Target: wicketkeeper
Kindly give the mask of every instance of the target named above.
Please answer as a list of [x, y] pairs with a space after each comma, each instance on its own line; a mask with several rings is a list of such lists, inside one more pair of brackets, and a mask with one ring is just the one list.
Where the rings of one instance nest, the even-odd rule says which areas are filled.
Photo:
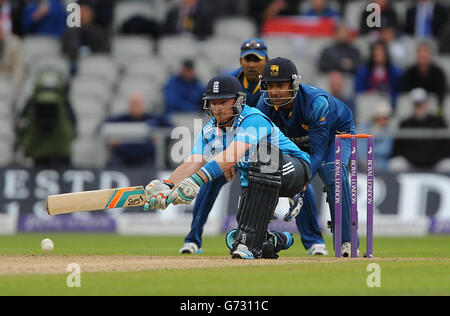
[[237, 79], [231, 76], [216, 76], [209, 81], [204, 98], [204, 108], [211, 118], [198, 136], [191, 154], [183, 164], [174, 171], [167, 181], [154, 180], [146, 188], [147, 202], [144, 209], [155, 208], [164, 209], [170, 204], [190, 204], [196, 197], [202, 185], [223, 175], [233, 176], [236, 167], [240, 171], [241, 193], [237, 219], [238, 227], [227, 235], [227, 245], [231, 250], [232, 258], [243, 259], [268, 258], [278, 258], [278, 251], [291, 247], [293, 240], [291, 233], [267, 232], [268, 225], [280, 197], [293, 197], [308, 185], [311, 175], [309, 155], [301, 150], [292, 142], [260, 111], [245, 105], [246, 97], [241, 85]]
[[[303, 150], [310, 154], [312, 176], [319, 175], [325, 187], [332, 220], [332, 227], [334, 232], [334, 202], [335, 180], [334, 176], [335, 158], [335, 134], [354, 134], [355, 128], [352, 112], [345, 104], [322, 89], [301, 83], [300, 76], [294, 63], [287, 58], [274, 58], [266, 64], [261, 79], [261, 89], [263, 93], [257, 107], [260, 111], [269, 117], [280, 130]], [[342, 205], [343, 215], [341, 249], [335, 249], [335, 253], [340, 251], [344, 257], [349, 257], [351, 249], [350, 238], [350, 191], [347, 165], [350, 158], [350, 140], [344, 140], [342, 145], [342, 174], [343, 180]], [[317, 222], [315, 218], [307, 219], [312, 213], [317, 217], [316, 202], [312, 186], [309, 186], [305, 192], [296, 196], [293, 200], [290, 211], [295, 216], [300, 208], [296, 205], [303, 200], [303, 210], [296, 218], [298, 226]], [[311, 252], [319, 250], [326, 245], [316, 244], [312, 246]]]

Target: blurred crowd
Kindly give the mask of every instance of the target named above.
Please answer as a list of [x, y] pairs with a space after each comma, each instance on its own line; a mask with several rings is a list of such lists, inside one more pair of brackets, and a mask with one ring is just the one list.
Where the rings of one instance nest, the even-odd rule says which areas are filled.
[[[230, 72], [239, 67], [239, 48], [243, 40], [253, 37], [263, 38], [267, 44], [269, 57], [282, 54], [296, 62], [304, 83], [321, 87], [346, 103], [353, 110], [358, 131], [376, 134], [376, 169], [381, 170], [408, 170], [416, 168], [449, 171], [450, 147], [449, 123], [450, 119], [450, 2], [434, 0], [207, 0], [81, 0], [75, 1], [53, 0], [0, 0], [0, 112], [2, 116], [0, 127], [0, 164], [6, 166], [14, 164], [61, 167], [147, 166], [155, 163], [161, 150], [167, 151], [167, 134], [150, 132], [152, 136], [133, 139], [102, 133], [104, 124], [121, 123], [145, 123], [153, 131], [169, 130], [202, 115], [202, 96], [206, 82], [217, 73]], [[294, 16], [300, 19], [334, 19], [336, 31], [327, 38], [320, 38], [265, 34], [264, 27], [267, 22], [282, 16]], [[381, 18], [376, 26], [367, 27], [371, 13], [365, 8], [371, 2], [380, 5]], [[68, 21], [77, 21], [66, 8], [72, 1], [80, 5], [80, 27], [67, 27]]]

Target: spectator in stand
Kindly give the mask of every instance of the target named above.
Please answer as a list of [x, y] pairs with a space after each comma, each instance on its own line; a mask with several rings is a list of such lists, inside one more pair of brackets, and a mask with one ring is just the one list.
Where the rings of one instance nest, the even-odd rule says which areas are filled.
[[21, 86], [24, 74], [24, 66], [22, 58], [21, 46], [21, 40], [15, 35], [11, 33], [5, 35], [3, 29], [3, 24], [0, 23], [0, 76], [6, 77], [13, 84], [14, 92], [18, 93]]
[[[381, 11], [381, 25], [385, 25], [388, 24], [396, 28], [398, 27], [398, 19], [397, 14], [395, 10], [392, 6], [389, 0], [374, 0], [370, 3], [379, 4]], [[372, 13], [372, 11], [367, 11], [365, 7], [362, 13], [360, 21], [360, 26], [359, 30], [361, 35], [365, 35], [374, 31], [379, 31], [380, 27], [370, 26], [367, 22], [368, 18]]]
[[202, 96], [205, 90], [205, 87], [196, 76], [195, 69], [195, 63], [191, 60], [185, 60], [182, 65], [182, 68], [179, 74], [171, 77], [164, 87], [164, 93], [166, 108], [166, 113], [169, 114], [183, 112], [202, 112]]
[[[423, 134], [427, 138], [405, 138], [407, 139], [399, 138], [394, 143], [394, 159], [390, 164], [392, 168], [399, 169], [401, 165], [403, 169], [418, 168], [425, 169], [429, 169], [434, 167], [444, 159], [449, 157], [450, 143], [449, 139], [441, 138], [435, 138], [430, 135]], [[400, 131], [405, 128], [421, 130], [422, 129], [446, 129], [448, 124], [440, 117], [430, 113], [430, 107], [427, 94], [425, 90], [421, 88], [416, 88], [410, 92], [414, 105], [414, 112], [412, 116], [400, 123]]]
[[393, 25], [387, 24], [383, 24], [381, 28], [378, 33], [378, 38], [382, 41], [386, 43], [388, 47], [390, 56], [391, 56], [394, 63], [406, 61], [409, 53], [406, 46], [401, 39], [397, 37], [399, 31]]
[[207, 0], [210, 5], [212, 11], [216, 13], [216, 16], [222, 16], [241, 15], [245, 14], [246, 9], [246, 4], [242, 5], [242, 1], [230, 0]]
[[341, 24], [336, 27], [335, 38], [335, 42], [331, 46], [324, 49], [321, 54], [319, 62], [319, 67], [320, 71], [325, 72], [336, 70], [348, 73], [354, 73], [359, 65], [361, 57], [358, 49], [352, 44], [353, 40], [350, 33], [348, 26], [344, 24]]
[[[120, 26], [119, 32], [127, 36], [131, 35], [132, 36], [138, 35], [139, 36], [150, 36], [153, 40], [158, 40], [161, 35], [164, 31], [164, 27], [157, 17], [158, 16], [163, 16], [167, 15], [168, 10], [166, 10], [162, 7], [171, 5], [170, 0], [149, 0], [145, 2], [147, 12], [148, 11], [152, 11], [152, 17], [149, 17], [140, 12], [137, 12], [127, 18]], [[175, 31], [172, 33], [176, 33]]]
[[80, 53], [105, 53], [110, 51], [110, 45], [107, 31], [95, 23], [95, 11], [90, 0], [79, 0], [81, 27], [67, 28], [63, 35], [62, 42], [62, 52], [73, 61], [79, 58]]
[[[359, 132], [364, 133], [369, 133], [374, 135], [375, 145], [375, 167], [377, 171], [388, 171], [388, 164], [393, 152], [393, 128], [391, 120], [392, 109], [389, 103], [379, 103], [376, 107], [371, 124], [363, 125], [358, 127]], [[363, 146], [359, 146], [359, 161], [363, 162], [367, 162], [367, 149]]]
[[321, 17], [332, 18], [339, 17], [339, 13], [337, 12], [329, 5], [328, 0], [310, 0], [310, 6], [305, 13], [306, 16], [315, 17]]
[[439, 38], [439, 53], [444, 54], [450, 54], [450, 20], [444, 27]]
[[302, 0], [248, 0], [248, 14], [253, 17], [256, 23], [257, 23], [258, 31], [260, 34], [262, 27], [266, 21], [280, 15], [298, 15], [298, 8], [301, 1]]
[[[136, 167], [151, 164], [154, 162], [156, 156], [155, 140], [150, 138], [141, 141], [127, 142], [123, 142], [111, 141], [108, 145], [112, 152], [112, 156], [109, 162], [109, 166], [119, 166]], [[164, 117], [155, 116], [146, 111], [147, 109], [146, 101], [141, 93], [136, 92], [131, 95], [129, 99], [129, 112], [127, 113], [112, 117], [106, 120], [107, 123], [146, 123], [150, 126], [155, 127], [169, 127], [171, 126], [167, 119]]]
[[337, 1], [339, 4], [340, 12], [340, 16], [345, 16], [345, 14], [348, 2], [354, 1], [352, 0], [337, 0]]
[[346, 82], [342, 72], [336, 71], [332, 71], [328, 73], [329, 85], [329, 91], [333, 96], [337, 98], [345, 104], [351, 109], [355, 122], [357, 117], [355, 102], [353, 96], [346, 94], [346, 88], [345, 84]]
[[108, 29], [111, 25], [113, 20], [113, 13], [115, 5], [117, 1], [115, 0], [90, 0], [93, 7], [95, 19], [95, 24], [96, 24], [104, 28], [104, 29]]
[[395, 107], [396, 100], [401, 87], [400, 83], [401, 79], [401, 71], [398, 67], [391, 63], [391, 61], [387, 46], [384, 42], [380, 41], [374, 42], [371, 47], [369, 61], [365, 64], [360, 66], [356, 72], [355, 81], [355, 92], [358, 93], [374, 92], [387, 94], [391, 97], [392, 105]]
[[21, 27], [22, 20], [22, 16], [25, 5], [25, 0], [0, 0], [0, 23], [3, 27], [4, 35], [8, 35], [12, 32], [18, 36], [22, 36], [22, 25]]
[[213, 34], [213, 12], [211, 11], [207, 1], [197, 0], [183, 0], [179, 6], [175, 7], [168, 12], [165, 23], [165, 34], [175, 34], [187, 32], [191, 33], [201, 40], [205, 39]]
[[444, 27], [448, 21], [448, 14], [446, 8], [439, 3], [433, 0], [418, 0], [415, 5], [407, 10], [405, 28], [405, 33], [418, 37], [424, 37], [426, 38], [440, 35]]
[[62, 0], [34, 0], [26, 5], [23, 17], [22, 26], [24, 34], [52, 36], [60, 39], [66, 28], [66, 23], [67, 15], [65, 6]]
[[433, 93], [437, 95], [439, 100], [439, 109], [441, 115], [442, 113], [443, 105], [446, 93], [447, 79], [445, 72], [440, 67], [433, 63], [433, 54], [432, 47], [427, 42], [423, 42], [418, 45], [416, 53], [417, 59], [416, 64], [407, 69], [402, 79], [402, 91], [410, 91], [418, 87], [425, 89], [429, 93]]

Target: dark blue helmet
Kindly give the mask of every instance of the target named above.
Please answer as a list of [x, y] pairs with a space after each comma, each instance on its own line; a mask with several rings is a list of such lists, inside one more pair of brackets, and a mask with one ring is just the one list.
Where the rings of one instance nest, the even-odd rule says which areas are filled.
[[[261, 92], [263, 92], [263, 98], [266, 104], [273, 106], [275, 102], [280, 107], [289, 104], [296, 96], [298, 92], [301, 78], [294, 63], [290, 60], [286, 58], [278, 57], [270, 60], [265, 66], [262, 75], [260, 75], [261, 83]], [[267, 84], [270, 82], [291, 82], [291, 89], [288, 90], [292, 92], [292, 96], [285, 98], [269, 98], [269, 94], [265, 93], [269, 91]]]
[[214, 77], [208, 82], [203, 100], [221, 99], [236, 98], [238, 97], [240, 93], [244, 93], [242, 86], [238, 80], [235, 77], [227, 75], [219, 75]]
[[[246, 101], [246, 95], [241, 84], [235, 77], [227, 75], [219, 75], [214, 77], [208, 82], [205, 93], [203, 98], [204, 102], [204, 108], [210, 117], [214, 118], [209, 102], [210, 100], [225, 99], [234, 99], [236, 100], [233, 106], [234, 112], [235, 114], [232, 119], [233, 119], [241, 113]], [[228, 124], [231, 120], [223, 124], [220, 125]]]

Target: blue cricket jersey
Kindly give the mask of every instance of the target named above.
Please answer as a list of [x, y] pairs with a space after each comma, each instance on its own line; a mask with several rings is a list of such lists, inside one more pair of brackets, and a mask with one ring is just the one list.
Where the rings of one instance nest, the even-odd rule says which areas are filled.
[[251, 147], [236, 165], [240, 172], [241, 187], [248, 187], [248, 170], [250, 163], [249, 156], [261, 141], [267, 141], [280, 149], [283, 154], [288, 154], [300, 158], [310, 165], [310, 159], [309, 154], [301, 150], [290, 140], [283, 134], [277, 126], [272, 123], [268, 117], [255, 108], [246, 105], [241, 113], [235, 120], [232, 127], [227, 130], [220, 128], [215, 125], [215, 119], [211, 119], [203, 128], [197, 137], [191, 154], [199, 154], [211, 158], [224, 150], [234, 141], [244, 142], [251, 145]]
[[291, 111], [286, 111], [281, 108], [278, 109], [265, 103], [263, 97], [268, 98], [267, 91], [260, 99], [256, 108], [269, 117], [273, 123], [277, 125], [283, 133], [293, 141], [298, 138], [309, 136], [309, 144], [311, 159], [312, 176], [314, 176], [324, 161], [330, 144], [334, 143], [336, 134], [345, 133], [354, 134], [355, 126], [352, 112], [345, 104], [322, 89], [308, 85], [300, 84], [298, 93], [296, 97]]
[[252, 107], [256, 107], [261, 95], [260, 84], [259, 82], [255, 83], [250, 83], [247, 79], [242, 70], [242, 68], [240, 68], [230, 73], [230, 75], [237, 78], [241, 84], [247, 97], [246, 100], [246, 104]]

